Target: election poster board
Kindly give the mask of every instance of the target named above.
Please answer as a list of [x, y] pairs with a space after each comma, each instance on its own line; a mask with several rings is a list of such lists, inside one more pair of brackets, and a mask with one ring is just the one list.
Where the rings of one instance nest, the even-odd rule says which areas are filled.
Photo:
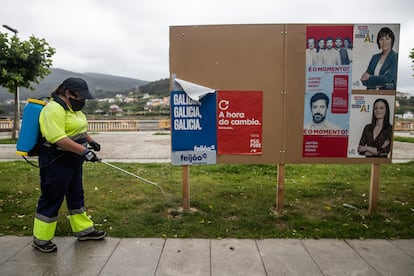
[[218, 154], [262, 154], [262, 104], [263, 99], [261, 91], [218, 91], [217, 117]]
[[[379, 53], [376, 37], [382, 28], [387, 27], [393, 31], [395, 39], [392, 50], [398, 54], [399, 24], [248, 24], [244, 25], [220, 25], [170, 26], [170, 74], [187, 81], [213, 88], [217, 91], [263, 91], [261, 154], [235, 154], [231, 152], [217, 152], [216, 163], [221, 164], [280, 164], [311, 163], [372, 163], [373, 159], [357, 154], [355, 143], [359, 143], [362, 130], [357, 114], [356, 101], [361, 101], [354, 95], [368, 95], [363, 100], [372, 101], [369, 97], [378, 98], [383, 95], [389, 101], [391, 117], [393, 117], [396, 88], [388, 78], [381, 87], [374, 81], [385, 80], [373, 73], [371, 80], [362, 82], [361, 77], [367, 69], [373, 56]], [[340, 36], [342, 44], [337, 50], [339, 57], [333, 53], [328, 59], [316, 59], [316, 46], [319, 39], [323, 37], [326, 51], [326, 41], [331, 36], [333, 47], [337, 47], [335, 42]], [[312, 114], [311, 100], [314, 95], [320, 93], [325, 94], [329, 100], [324, 114]], [[326, 130], [314, 130], [315, 126], [311, 126], [312, 122], [320, 120], [325, 115]], [[392, 151], [384, 158], [376, 158], [375, 163], [391, 163]], [[375, 89], [371, 89], [372, 81], [375, 85]], [[221, 147], [218, 141], [216, 150]], [[315, 38], [310, 43], [308, 38]]]
[[199, 102], [193, 100], [183, 91], [172, 91], [170, 95], [171, 108], [172, 156], [171, 155], [172, 164], [177, 165], [212, 164], [216, 163], [217, 142], [216, 137], [216, 97], [215, 93], [205, 95]]

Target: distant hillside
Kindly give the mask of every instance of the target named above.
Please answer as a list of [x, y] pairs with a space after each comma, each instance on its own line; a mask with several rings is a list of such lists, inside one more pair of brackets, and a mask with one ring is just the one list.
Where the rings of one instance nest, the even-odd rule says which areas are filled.
[[151, 82], [145, 85], [141, 86], [140, 87], [140, 92], [145, 93], [151, 94], [152, 95], [165, 96], [169, 96], [170, 92], [169, 85], [169, 78], [165, 78], [167, 79], [162, 79], [158, 81]]
[[[20, 88], [20, 98], [25, 99], [31, 97], [37, 98], [45, 96], [49, 96], [52, 91], [65, 79], [69, 77], [79, 77], [85, 79], [89, 86], [90, 91], [95, 97], [99, 98], [99, 93], [107, 91], [114, 92], [121, 91], [125, 91], [138, 88], [138, 87], [149, 83], [148, 81], [118, 76], [95, 73], [78, 73], [56, 68], [51, 68], [51, 73], [42, 80], [39, 84], [34, 86], [35, 90], [34, 91], [30, 91], [24, 88]], [[14, 97], [12, 93], [10, 93], [4, 88], [0, 86], [0, 99], [11, 99]]]

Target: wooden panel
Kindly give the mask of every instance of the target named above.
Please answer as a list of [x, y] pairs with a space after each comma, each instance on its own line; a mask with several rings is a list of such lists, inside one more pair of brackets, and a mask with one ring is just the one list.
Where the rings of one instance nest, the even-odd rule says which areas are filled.
[[170, 28], [170, 73], [181, 79], [219, 90], [248, 90], [263, 91], [263, 155], [221, 155], [217, 156], [217, 162], [228, 164], [248, 163], [265, 164], [279, 163], [283, 160], [280, 151], [282, 144], [283, 126], [282, 115], [283, 105], [281, 92], [283, 88], [284, 25], [214, 25], [210, 26], [179, 26]]
[[[263, 155], [219, 155], [216, 163], [225, 164], [263, 164], [306, 163], [390, 163], [392, 158], [311, 158], [302, 156], [304, 108], [306, 77], [305, 55], [306, 41], [306, 25], [300, 24], [259, 24], [255, 25], [215, 25], [193, 26], [170, 26], [170, 75], [178, 78], [218, 90], [263, 91]], [[360, 93], [363, 91], [353, 91], [353, 93]], [[368, 93], [382, 93], [378, 91]]]

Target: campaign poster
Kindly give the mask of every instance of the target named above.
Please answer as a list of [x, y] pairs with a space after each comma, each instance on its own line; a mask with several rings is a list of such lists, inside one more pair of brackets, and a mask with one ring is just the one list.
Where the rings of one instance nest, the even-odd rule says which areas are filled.
[[391, 146], [393, 133], [392, 127], [394, 112], [395, 97], [388, 95], [379, 95], [353, 94], [351, 100], [351, 125], [349, 134], [348, 157], [353, 158], [381, 157], [388, 158], [390, 157]]
[[349, 103], [349, 99], [352, 92], [352, 56], [349, 49], [353, 42], [353, 25], [336, 26], [307, 26], [306, 33], [306, 85], [304, 109], [303, 144], [303, 157], [347, 157], [349, 126], [350, 120]]
[[262, 154], [262, 121], [263, 99], [263, 95], [262, 91], [217, 91], [217, 126], [218, 154]]
[[171, 91], [171, 123], [172, 165], [179, 165], [214, 164], [216, 163], [217, 144], [216, 139], [217, 135], [216, 130], [216, 93], [207, 94], [198, 102], [193, 100], [183, 91]]
[[353, 60], [352, 85], [355, 90], [397, 90], [397, 79], [398, 57], [400, 24], [355, 24], [354, 29], [353, 44], [350, 50], [352, 52]]

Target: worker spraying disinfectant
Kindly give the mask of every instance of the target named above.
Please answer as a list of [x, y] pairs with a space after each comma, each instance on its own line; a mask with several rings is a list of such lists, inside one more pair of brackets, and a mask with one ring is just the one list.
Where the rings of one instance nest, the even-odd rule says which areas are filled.
[[[17, 142], [17, 147], [16, 154], [20, 155], [29, 163], [34, 166], [37, 166], [29, 161], [25, 156], [37, 156], [39, 152], [40, 147], [45, 141], [40, 132], [39, 119], [41, 111], [48, 102], [50, 98], [45, 98], [41, 99], [28, 99], [28, 103], [24, 110], [24, 114], [22, 122], [22, 125], [18, 141]], [[125, 170], [110, 163], [106, 162], [98, 158], [99, 162], [118, 170], [156, 187], [164, 194], [163, 189], [157, 184], [144, 178], [132, 173]], [[93, 146], [88, 149], [94, 150]]]
[[57, 251], [57, 247], [53, 240], [56, 231], [59, 210], [65, 198], [66, 200], [70, 223], [73, 232], [79, 241], [94, 240], [101, 240], [105, 238], [107, 233], [95, 228], [95, 224], [87, 214], [84, 201], [83, 178], [83, 162], [100, 162], [128, 174], [157, 187], [163, 192], [159, 185], [101, 160], [93, 151], [100, 151], [101, 146], [87, 133], [88, 125], [86, 117], [82, 110], [87, 99], [92, 99], [87, 83], [83, 79], [77, 78], [67, 78], [52, 93], [49, 102], [35, 101], [30, 101], [24, 110], [21, 134], [17, 143], [17, 149], [16, 153], [23, 156], [39, 156], [40, 183], [41, 193], [37, 205], [33, 229], [33, 239], [32, 246], [39, 251], [46, 253]]

